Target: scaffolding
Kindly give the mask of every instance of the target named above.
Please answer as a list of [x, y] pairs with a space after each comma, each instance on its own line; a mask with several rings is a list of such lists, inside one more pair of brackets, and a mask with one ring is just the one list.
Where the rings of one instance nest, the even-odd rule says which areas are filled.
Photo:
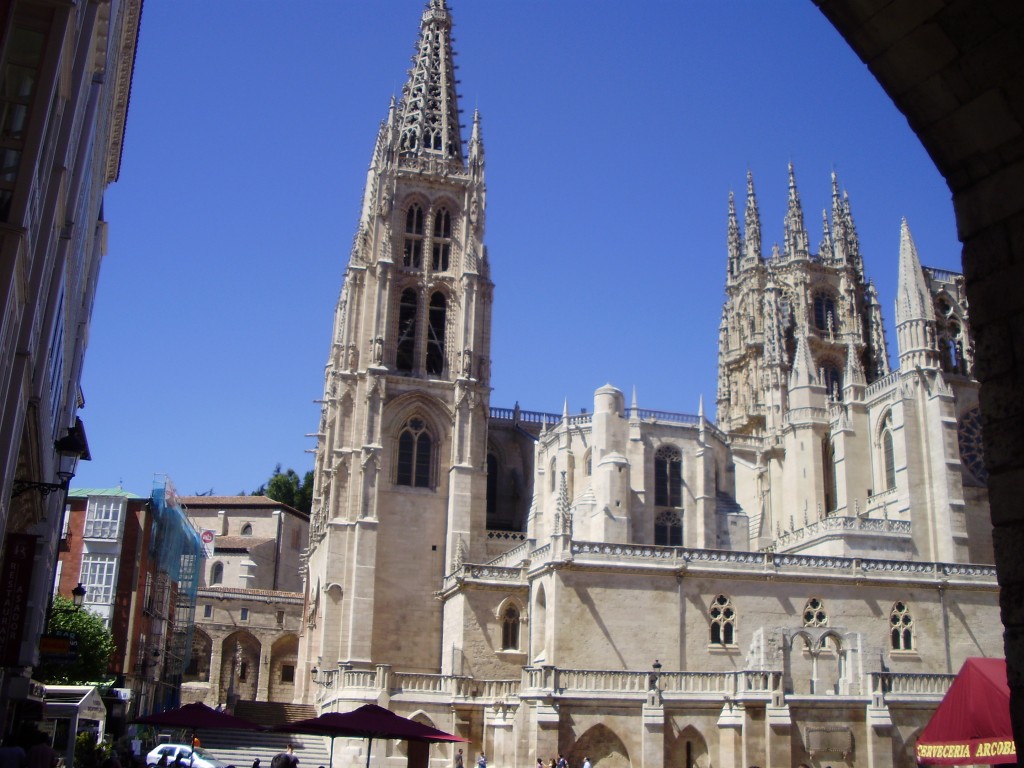
[[196, 600], [202, 561], [205, 556], [200, 535], [182, 508], [170, 478], [164, 477], [155, 481], [151, 496], [152, 528], [149, 540], [149, 556], [160, 581], [167, 585], [165, 595], [161, 596], [161, 602], [167, 606], [165, 629], [164, 662], [154, 708], [155, 712], [177, 707], [182, 677], [187, 661], [191, 656], [192, 632], [194, 624]]

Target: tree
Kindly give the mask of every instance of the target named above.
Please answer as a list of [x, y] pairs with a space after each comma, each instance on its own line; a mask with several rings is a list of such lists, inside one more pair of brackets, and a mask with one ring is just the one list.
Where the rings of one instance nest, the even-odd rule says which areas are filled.
[[101, 682], [107, 677], [108, 665], [115, 648], [112, 634], [102, 619], [89, 611], [76, 607], [72, 601], [60, 595], [54, 595], [48, 629], [48, 634], [73, 633], [77, 638], [77, 660], [43, 660], [37, 672], [40, 680], [48, 684], [70, 684], [74, 685]]
[[313, 472], [308, 470], [301, 479], [296, 471], [290, 468], [282, 472], [281, 464], [277, 464], [270, 478], [253, 493], [253, 495], [264, 495], [276, 501], [293, 507], [308, 514], [311, 510], [313, 487]]

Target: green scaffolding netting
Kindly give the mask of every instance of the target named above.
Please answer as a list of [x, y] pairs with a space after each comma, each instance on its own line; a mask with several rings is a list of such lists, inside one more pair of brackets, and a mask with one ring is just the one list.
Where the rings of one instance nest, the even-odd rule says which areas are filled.
[[191, 655], [192, 633], [200, 571], [205, 554], [200, 535], [183, 509], [169, 477], [155, 481], [151, 496], [152, 520], [149, 554], [159, 578], [167, 584], [169, 590], [166, 650], [160, 689], [154, 711], [177, 707], [182, 675]]

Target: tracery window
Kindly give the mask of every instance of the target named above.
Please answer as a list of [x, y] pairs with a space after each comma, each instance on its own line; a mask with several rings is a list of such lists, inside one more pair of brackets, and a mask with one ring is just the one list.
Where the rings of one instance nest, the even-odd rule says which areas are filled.
[[502, 616], [502, 650], [519, 650], [519, 638], [520, 616], [518, 609], [513, 605], [509, 605], [505, 610]]
[[431, 487], [432, 473], [432, 452], [433, 442], [424, 419], [417, 417], [409, 419], [399, 435], [396, 480], [396, 484], [415, 487]]
[[[450, 258], [452, 230], [450, 213], [444, 207], [435, 212], [434, 221], [432, 255], [432, 270], [437, 271], [448, 271]], [[437, 140], [440, 141], [440, 133]]]
[[428, 333], [426, 355], [426, 370], [428, 374], [437, 375], [442, 374], [444, 369], [444, 346], [447, 310], [447, 303], [444, 294], [440, 292], [436, 292], [431, 295], [428, 322]]
[[815, 327], [819, 330], [834, 333], [838, 330], [835, 305], [835, 302], [832, 296], [823, 293], [815, 296], [813, 302]]
[[819, 598], [812, 597], [807, 602], [804, 609], [802, 618], [806, 627], [823, 627], [828, 625], [828, 616], [823, 602]]
[[424, 227], [424, 215], [422, 207], [414, 202], [407, 210], [406, 215], [405, 234], [403, 248], [403, 266], [417, 269], [422, 266], [422, 262]]
[[835, 400], [839, 400], [843, 385], [841, 372], [837, 366], [830, 364], [826, 364], [822, 369], [822, 384], [825, 388], [827, 397]]
[[882, 465], [882, 478], [884, 482], [884, 491], [893, 490], [896, 486], [895, 455], [894, 450], [892, 414], [890, 410], [884, 417], [880, 437], [880, 442]]
[[682, 460], [680, 451], [673, 446], [663, 445], [656, 451], [654, 464], [655, 476], [655, 506], [682, 507]]
[[655, 520], [654, 539], [655, 545], [668, 546], [682, 546], [682, 522], [677, 510], [666, 509], [659, 512]]
[[725, 595], [718, 595], [712, 602], [709, 610], [710, 630], [710, 640], [711, 644], [730, 645], [735, 644], [735, 628], [736, 616], [729, 597]]
[[895, 602], [890, 614], [891, 646], [893, 650], [901, 650], [906, 651], [913, 650], [913, 620], [908, 605], [903, 602]]
[[402, 291], [399, 307], [398, 330], [398, 339], [396, 353], [396, 368], [400, 371], [410, 372], [414, 370], [416, 326], [418, 311], [418, 297], [416, 291], [410, 287]]

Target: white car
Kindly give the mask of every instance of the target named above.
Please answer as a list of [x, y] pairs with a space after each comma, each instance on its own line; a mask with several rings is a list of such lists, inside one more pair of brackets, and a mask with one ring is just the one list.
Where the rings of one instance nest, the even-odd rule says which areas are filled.
[[172, 744], [167, 743], [159, 745], [147, 754], [146, 761], [148, 768], [176, 768], [176, 762], [180, 758], [180, 768], [234, 768], [215, 758], [209, 751], [197, 747], [193, 750], [190, 746], [182, 744]]

